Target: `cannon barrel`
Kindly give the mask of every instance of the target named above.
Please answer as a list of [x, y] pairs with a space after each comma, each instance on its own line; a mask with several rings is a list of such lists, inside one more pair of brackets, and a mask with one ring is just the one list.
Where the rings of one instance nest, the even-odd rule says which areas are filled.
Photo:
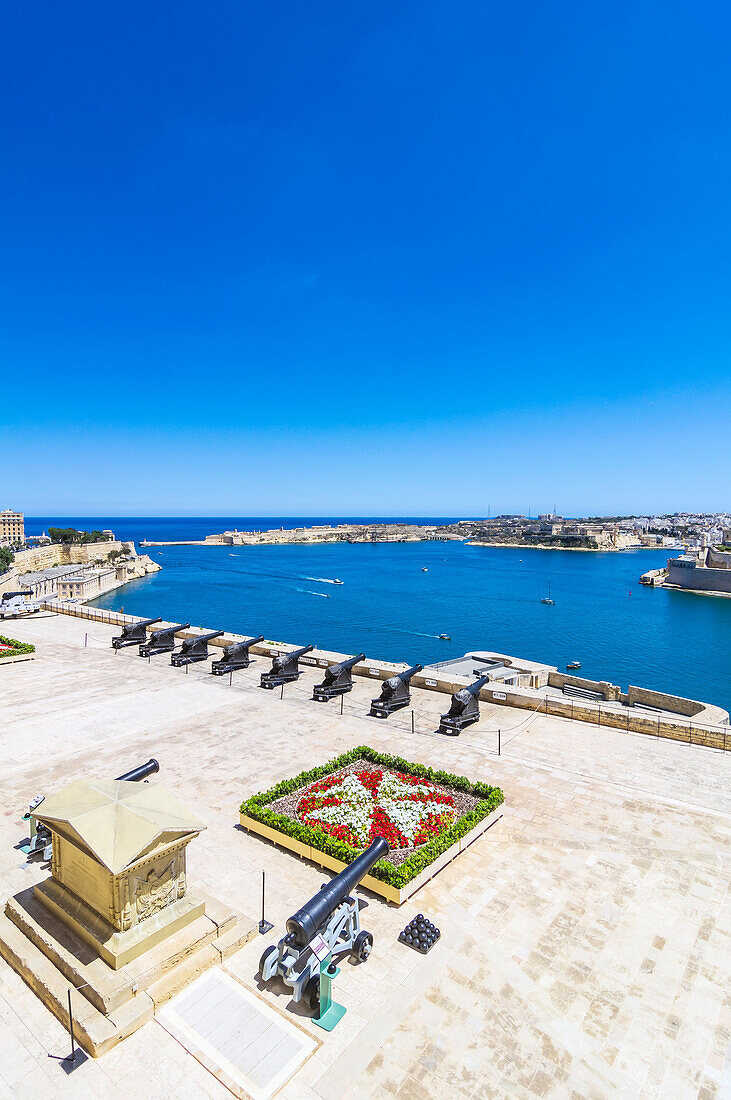
[[152, 758], [145, 763], [117, 777], [117, 781], [123, 781], [136, 782], [142, 780], [159, 771], [159, 762], [154, 758]]
[[131, 624], [123, 624], [123, 631], [133, 628], [146, 628], [157, 623], [162, 621], [162, 617], [157, 617], [137, 621]]
[[192, 638], [187, 639], [182, 642], [183, 649], [190, 648], [194, 643], [207, 642], [217, 637], [219, 637], [225, 633], [223, 630], [206, 633], [208, 634], [198, 635]]
[[465, 701], [470, 697], [478, 695], [479, 692], [484, 685], [489, 682], [489, 676], [483, 676], [478, 679], [468, 686], [463, 688], [456, 692], [453, 698]]
[[320, 891], [286, 921], [287, 931], [298, 948], [304, 948], [326, 923], [329, 917], [379, 859], [388, 855], [389, 845], [384, 838], [378, 837], [348, 866], [322, 887]]
[[314, 645], [307, 645], [296, 650], [281, 654], [273, 658], [273, 666], [281, 668], [286, 664], [293, 659], [297, 659], [314, 649]]
[[235, 643], [225, 647], [223, 651], [224, 655], [224, 659], [229, 659], [236, 654], [247, 650], [253, 645], [264, 641], [264, 636], [262, 635], [256, 637]]
[[398, 689], [399, 684], [404, 683], [408, 684], [414, 675], [423, 670], [423, 665], [417, 664], [385, 680], [382, 687], [382, 692], [386, 694], [391, 694]]
[[154, 644], [161, 636], [168, 635], [173, 635], [182, 630], [189, 628], [190, 623], [182, 623], [175, 626], [152, 632], [149, 639], [149, 642]]
[[336, 677], [342, 672], [352, 668], [357, 663], [365, 659], [365, 653], [360, 653], [345, 661], [330, 666], [326, 669], [324, 674], [326, 682]]

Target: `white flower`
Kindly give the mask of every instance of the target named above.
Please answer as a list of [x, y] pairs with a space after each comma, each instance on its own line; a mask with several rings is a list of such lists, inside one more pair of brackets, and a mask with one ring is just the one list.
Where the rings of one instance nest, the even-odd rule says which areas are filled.
[[305, 792], [300, 802], [313, 794], [320, 797], [338, 799], [337, 804], [314, 808], [301, 814], [305, 822], [347, 826], [357, 837], [359, 845], [364, 847], [369, 843], [372, 814], [378, 809], [383, 812], [412, 845], [423, 823], [430, 815], [448, 813], [452, 818], [454, 814], [453, 806], [415, 799], [415, 795], [428, 799], [434, 789], [429, 783], [406, 783], [394, 773], [385, 771], [375, 796], [369, 788], [353, 773], [346, 774], [340, 782], [332, 785], [324, 792]]

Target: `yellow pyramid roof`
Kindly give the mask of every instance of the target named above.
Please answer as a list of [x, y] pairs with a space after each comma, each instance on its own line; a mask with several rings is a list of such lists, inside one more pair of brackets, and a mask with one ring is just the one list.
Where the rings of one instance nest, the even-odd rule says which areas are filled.
[[189, 811], [178, 798], [156, 784], [103, 779], [78, 780], [74, 781], [42, 802], [35, 813], [36, 818], [61, 834], [77, 840], [115, 875], [133, 862], [156, 843], [174, 840], [188, 834], [196, 834], [206, 828], [205, 824]]

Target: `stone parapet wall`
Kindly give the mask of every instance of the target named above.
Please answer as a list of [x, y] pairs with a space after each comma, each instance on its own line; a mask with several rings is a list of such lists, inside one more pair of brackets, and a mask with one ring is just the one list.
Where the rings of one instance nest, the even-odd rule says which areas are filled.
[[620, 701], [622, 692], [619, 686], [604, 681], [599, 682], [580, 677], [559, 672], [551, 672], [548, 677], [548, 686], [563, 689], [564, 685], [597, 692], [607, 701]]
[[[722, 709], [639, 688], [629, 690], [643, 695], [689, 703], [703, 708], [702, 721], [680, 714], [676, 719], [663, 715], [655, 715], [626, 706], [619, 709], [588, 700], [546, 696], [529, 689], [509, 686], [497, 683], [484, 686], [479, 693], [480, 700], [508, 707], [519, 708], [538, 714], [552, 715], [612, 728], [731, 751], [731, 730], [728, 713]], [[121, 627], [129, 623], [140, 621], [141, 617], [81, 605], [63, 604], [56, 600], [44, 601], [44, 608], [57, 612]], [[412, 686], [449, 695], [470, 683], [471, 679], [454, 675], [443, 676], [426, 669], [412, 678]], [[382, 680], [407, 667], [403, 664], [374, 660], [366, 660], [353, 667], [353, 674]], [[346, 659], [349, 655], [320, 650], [314, 650], [299, 660], [301, 664], [323, 668]], [[298, 647], [291, 644], [266, 640], [251, 647], [252, 654], [271, 657]], [[221, 648], [249, 637], [227, 632], [209, 643], [211, 647]], [[210, 628], [198, 627], [180, 631], [177, 636], [182, 640], [210, 632]], [[164, 629], [175, 624], [161, 621], [149, 630]], [[600, 686], [594, 681], [570, 678], [595, 687]]]

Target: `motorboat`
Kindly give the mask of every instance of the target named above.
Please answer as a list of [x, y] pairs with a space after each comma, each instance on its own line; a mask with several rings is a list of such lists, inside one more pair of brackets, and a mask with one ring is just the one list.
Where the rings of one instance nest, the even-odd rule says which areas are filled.
[[581, 668], [581, 661], [572, 661], [566, 664], [566, 670], [577, 670]]
[[442, 640], [451, 640], [451, 636], [447, 634], [443, 633], [439, 635], [439, 639]]

